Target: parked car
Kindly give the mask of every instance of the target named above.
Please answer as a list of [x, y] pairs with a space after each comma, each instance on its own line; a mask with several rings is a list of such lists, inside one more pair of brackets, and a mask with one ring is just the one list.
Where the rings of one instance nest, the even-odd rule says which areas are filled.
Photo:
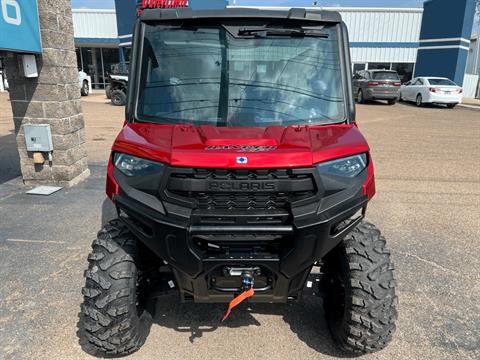
[[358, 103], [364, 103], [369, 100], [386, 100], [390, 106], [391, 105], [395, 104], [399, 98], [399, 89], [401, 85], [400, 79], [398, 73], [395, 71], [382, 69], [384, 70], [363, 70], [356, 73], [353, 78], [353, 89]]
[[88, 96], [90, 92], [91, 79], [92, 78], [85, 73], [85, 72], [80, 70], [79, 73], [79, 82], [81, 94], [83, 96]]
[[109, 83], [105, 89], [107, 98], [111, 100], [112, 104], [116, 106], [123, 106], [126, 104], [128, 83], [128, 75], [109, 75]]
[[3, 90], [7, 91], [9, 90], [9, 86], [7, 78], [4, 70], [0, 70], [0, 90], [4, 89]]
[[414, 101], [419, 108], [425, 104], [444, 104], [449, 108], [453, 108], [462, 101], [462, 97], [463, 89], [448, 78], [434, 77], [417, 77], [402, 85], [400, 89], [400, 100], [407, 101]]

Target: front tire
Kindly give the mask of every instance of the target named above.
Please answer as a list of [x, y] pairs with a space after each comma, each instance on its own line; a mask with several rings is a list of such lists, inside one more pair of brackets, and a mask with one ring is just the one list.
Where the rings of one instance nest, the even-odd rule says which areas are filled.
[[113, 90], [111, 93], [111, 101], [113, 105], [118, 106], [124, 106], [126, 103], [126, 95], [124, 91], [120, 90], [116, 89], [118, 90]]
[[106, 95], [107, 98], [110, 99], [111, 99], [112, 93], [112, 86], [109, 84], [108, 84], [105, 89]]
[[81, 93], [82, 96], [88, 96], [89, 94], [89, 90], [90, 92], [88, 81], [84, 80], [82, 84]]
[[341, 349], [352, 355], [358, 355], [378, 351], [386, 347], [391, 340], [395, 329], [395, 322], [397, 318], [395, 287], [393, 268], [389, 253], [385, 247], [386, 243], [384, 238], [375, 226], [366, 222], [362, 222], [344, 239], [342, 243], [327, 256], [325, 263], [324, 279], [327, 292], [324, 298], [324, 305], [326, 317], [332, 336]]
[[93, 250], [88, 257], [89, 265], [85, 272], [86, 284], [82, 291], [84, 299], [81, 309], [79, 328], [80, 341], [85, 351], [95, 356], [114, 357], [128, 355], [138, 350], [144, 343], [149, 332], [152, 321], [151, 315], [143, 308], [140, 289], [141, 277], [137, 264], [139, 251], [137, 241], [125, 225], [118, 219], [110, 222], [99, 232], [97, 238], [92, 245]]
[[397, 101], [398, 100], [393, 99], [392, 100], [388, 100], [388, 105], [395, 105]]

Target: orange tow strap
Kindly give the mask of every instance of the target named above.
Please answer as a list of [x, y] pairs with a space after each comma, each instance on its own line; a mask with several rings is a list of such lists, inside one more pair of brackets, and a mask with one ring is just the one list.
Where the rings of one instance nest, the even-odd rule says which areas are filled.
[[234, 307], [235, 307], [245, 300], [253, 296], [254, 294], [254, 290], [255, 289], [251, 288], [250, 289], [243, 292], [233, 299], [229, 304], [229, 306], [226, 313], [222, 319], [222, 322], [226, 320], [229, 315]]

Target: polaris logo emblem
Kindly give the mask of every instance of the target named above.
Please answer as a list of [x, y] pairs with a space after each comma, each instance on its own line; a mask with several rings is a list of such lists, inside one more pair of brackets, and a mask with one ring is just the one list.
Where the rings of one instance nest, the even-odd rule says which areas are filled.
[[277, 149], [277, 146], [270, 146], [242, 145], [244, 146], [238, 145], [210, 145], [205, 148], [205, 150], [234, 150], [238, 152], [263, 152], [275, 150]]
[[211, 191], [237, 192], [250, 191], [254, 192], [257, 191], [276, 191], [277, 187], [276, 183], [272, 182], [260, 181], [252, 182], [254, 181], [244, 182], [235, 181], [227, 182], [229, 181], [217, 182], [213, 181], [208, 183], [208, 190]]
[[237, 157], [236, 160], [237, 164], [247, 164], [248, 162], [248, 158], [244, 156], [239, 156], [241, 157]]

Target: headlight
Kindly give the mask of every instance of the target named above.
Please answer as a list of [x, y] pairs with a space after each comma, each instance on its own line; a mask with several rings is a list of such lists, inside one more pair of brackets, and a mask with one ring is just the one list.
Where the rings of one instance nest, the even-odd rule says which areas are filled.
[[117, 169], [121, 172], [127, 176], [143, 176], [161, 172], [165, 166], [160, 163], [129, 155], [120, 153], [116, 153], [114, 159], [114, 164]]
[[356, 176], [367, 167], [367, 154], [362, 154], [338, 159], [318, 164], [317, 163], [317, 167], [321, 173], [323, 173], [340, 176], [352, 178]]

